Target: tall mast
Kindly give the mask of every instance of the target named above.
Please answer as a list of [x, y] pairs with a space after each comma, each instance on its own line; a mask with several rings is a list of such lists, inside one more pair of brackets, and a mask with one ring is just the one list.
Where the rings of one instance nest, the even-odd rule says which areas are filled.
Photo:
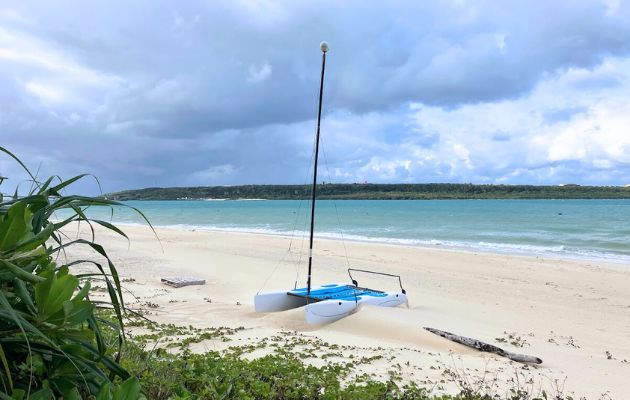
[[321, 42], [320, 47], [322, 54], [322, 60], [321, 75], [319, 95], [319, 100], [317, 122], [316, 138], [315, 145], [314, 170], [312, 188], [310, 230], [309, 254], [308, 267], [307, 290], [307, 296], [310, 296], [311, 286], [312, 255], [313, 245], [314, 225], [315, 209], [316, 191], [318, 159], [320, 132], [321, 113], [322, 109], [323, 89], [326, 55], [329, 48], [327, 42]]

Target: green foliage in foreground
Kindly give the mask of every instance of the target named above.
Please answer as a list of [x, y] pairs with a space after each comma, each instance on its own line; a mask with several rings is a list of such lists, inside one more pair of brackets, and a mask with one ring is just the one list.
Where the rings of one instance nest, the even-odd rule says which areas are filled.
[[[362, 361], [330, 361], [320, 368], [303, 362], [305, 353], [309, 358], [316, 354], [321, 358], [326, 358], [326, 349], [319, 344], [297, 339], [292, 341], [288, 337], [278, 336], [274, 346], [264, 338], [256, 344], [231, 347], [222, 352], [211, 351], [199, 355], [190, 350], [190, 345], [209, 339], [230, 342], [230, 336], [243, 329], [214, 328], [206, 329], [185, 328], [172, 325], [159, 325], [137, 319], [128, 324], [151, 332], [129, 338], [123, 348], [123, 364], [128, 371], [138, 377], [148, 398], [156, 400], [184, 399], [360, 399], [475, 400], [552, 400], [571, 400], [562, 396], [536, 397], [523, 390], [514, 389], [501, 398], [479, 393], [471, 389], [463, 389], [459, 395], [437, 395], [413, 383], [402, 384], [400, 377], [389, 375], [385, 381], [379, 381], [368, 375], [356, 373]], [[262, 349], [271, 354], [260, 357], [253, 357], [253, 352]], [[296, 350], [304, 344], [304, 351]]]
[[[53, 177], [39, 183], [32, 174], [32, 188], [27, 195], [20, 197], [16, 194], [8, 199], [0, 197], [0, 399], [71, 399], [94, 398], [99, 400], [118, 399], [136, 399], [141, 395], [139, 382], [120, 366], [115, 358], [122, 340], [122, 328], [124, 305], [117, 271], [103, 248], [92, 240], [77, 239], [68, 241], [61, 230], [69, 224], [79, 222], [99, 224], [124, 236], [120, 230], [107, 222], [87, 219], [84, 212], [89, 207], [118, 205], [111, 201], [78, 196], [63, 196], [62, 190], [84, 176], [78, 176], [66, 181]], [[95, 309], [104, 305], [90, 300], [90, 280], [99, 279], [105, 282], [109, 295], [107, 306], [112, 308], [119, 322], [109, 339], [102, 334], [104, 324], [112, 325], [95, 316]], [[63, 263], [63, 255], [70, 246], [89, 246], [106, 263], [84, 260]], [[76, 275], [70, 271], [79, 264], [93, 265], [95, 271]], [[66, 210], [67, 219], [56, 222], [52, 221], [56, 212]], [[11, 157], [23, 166], [19, 160], [1, 146], [0, 151]]]
[[[153, 399], [316, 399], [380, 399], [384, 398], [431, 399], [424, 390], [411, 385], [401, 389], [393, 382], [385, 383], [370, 381], [360, 384], [351, 384], [346, 387], [342, 387], [339, 380], [340, 367], [336, 366], [327, 366], [320, 368], [306, 365], [294, 357], [270, 355], [250, 361], [231, 356], [222, 356], [217, 353], [195, 354], [188, 352], [182, 352], [175, 357], [161, 356], [157, 359], [152, 359], [150, 368], [142, 372], [141, 377], [142, 384], [149, 397]], [[132, 371], [134, 366], [127, 365]]]
[[[394, 200], [467, 199], [630, 199], [630, 187], [600, 186], [578, 186], [574, 185], [560, 186], [510, 185], [485, 185], [428, 183], [430, 184], [332, 184], [318, 185], [317, 192], [319, 199], [375, 199]], [[251, 199], [256, 198], [277, 200], [304, 199], [311, 198], [311, 185], [245, 185], [241, 186], [180, 187], [168, 188], [150, 188], [125, 191], [106, 195], [110, 198], [118, 200], [166, 200], [189, 199]]]

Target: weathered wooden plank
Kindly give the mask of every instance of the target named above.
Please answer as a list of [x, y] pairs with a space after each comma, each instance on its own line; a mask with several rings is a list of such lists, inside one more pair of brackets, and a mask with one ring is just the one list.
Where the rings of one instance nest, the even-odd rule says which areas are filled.
[[425, 330], [452, 341], [485, 352], [493, 353], [510, 359], [519, 362], [524, 363], [541, 364], [543, 359], [533, 356], [525, 355], [506, 351], [503, 349], [493, 345], [471, 338], [466, 337], [429, 327], [424, 327]]
[[173, 287], [178, 288], [186, 286], [195, 285], [205, 285], [205, 279], [198, 278], [194, 277], [169, 277], [167, 278], [161, 278], [161, 281], [166, 284]]

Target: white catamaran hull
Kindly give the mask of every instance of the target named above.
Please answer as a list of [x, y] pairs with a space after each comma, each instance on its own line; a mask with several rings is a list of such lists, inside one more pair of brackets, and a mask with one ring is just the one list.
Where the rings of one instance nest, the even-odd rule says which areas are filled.
[[370, 304], [385, 307], [395, 307], [402, 304], [407, 304], [407, 295], [400, 293], [387, 293], [387, 297], [381, 298], [364, 298], [357, 301], [339, 300], [326, 300], [306, 305], [306, 319], [307, 323], [315, 325], [320, 324], [326, 324], [334, 322], [347, 316], [357, 311], [362, 304]]
[[345, 317], [358, 310], [359, 306], [363, 304], [368, 304], [385, 307], [394, 307], [407, 303], [407, 295], [401, 292], [379, 292], [343, 284], [331, 284], [312, 288], [308, 298], [305, 288], [288, 291], [279, 291], [260, 293], [254, 297], [255, 312], [274, 312], [287, 310], [305, 306], [306, 320], [308, 324], [325, 324], [333, 322]]
[[289, 295], [285, 289], [284, 291], [277, 291], [260, 293], [255, 296], [254, 301], [255, 311], [264, 313], [273, 312], [284, 311], [304, 306], [307, 304], [306, 298], [303, 298]]

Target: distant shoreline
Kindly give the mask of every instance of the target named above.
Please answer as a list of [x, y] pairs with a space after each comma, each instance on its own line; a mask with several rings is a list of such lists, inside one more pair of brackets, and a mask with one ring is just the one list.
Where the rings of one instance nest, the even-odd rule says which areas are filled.
[[[318, 199], [353, 200], [425, 200], [508, 199], [630, 199], [630, 186], [581, 186], [577, 185], [551, 186], [519, 185], [486, 185], [431, 183], [424, 184], [320, 184], [317, 188]], [[311, 185], [242, 185], [237, 186], [172, 187], [168, 188], [148, 188], [111, 193], [105, 195], [108, 199], [119, 200], [303, 200], [311, 197]]]

